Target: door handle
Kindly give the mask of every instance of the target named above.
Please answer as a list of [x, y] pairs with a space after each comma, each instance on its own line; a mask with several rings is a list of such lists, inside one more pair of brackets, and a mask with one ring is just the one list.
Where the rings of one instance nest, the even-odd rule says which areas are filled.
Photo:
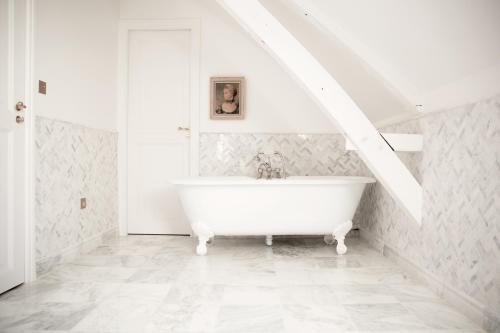
[[189, 132], [190, 130], [190, 128], [185, 127], [181, 127], [179, 126], [177, 130], [180, 131], [185, 131]]
[[16, 123], [20, 124], [24, 123], [24, 117], [22, 116], [16, 116]]
[[21, 111], [25, 109], [26, 109], [26, 105], [21, 101], [20, 101], [16, 103], [15, 108], [17, 111]]

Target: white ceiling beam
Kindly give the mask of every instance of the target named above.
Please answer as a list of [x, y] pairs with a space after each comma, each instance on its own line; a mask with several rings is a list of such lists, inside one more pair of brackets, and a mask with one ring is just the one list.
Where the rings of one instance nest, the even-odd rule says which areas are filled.
[[217, 0], [219, 4], [275, 58], [318, 104], [356, 148], [359, 155], [378, 180], [401, 205], [417, 223], [421, 224], [422, 194], [422, 189], [420, 185], [409, 171], [387, 144], [373, 125], [346, 92], [321, 64], [280, 23], [271, 13], [256, 0]]

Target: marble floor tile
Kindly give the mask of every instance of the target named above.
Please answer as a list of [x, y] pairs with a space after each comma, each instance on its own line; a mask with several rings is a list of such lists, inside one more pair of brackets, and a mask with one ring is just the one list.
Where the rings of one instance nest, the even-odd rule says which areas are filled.
[[279, 287], [279, 292], [281, 304], [293, 305], [300, 304], [304, 304], [320, 306], [324, 306], [339, 305], [339, 300], [336, 294], [335, 287], [328, 285], [297, 285], [295, 286], [283, 286]]
[[482, 330], [460, 329], [438, 329], [440, 330], [432, 329], [411, 329], [407, 330], [405, 329], [391, 330], [387, 330], [383, 329], [385, 330], [356, 330], [356, 333], [374, 333], [372, 332], [381, 333], [479, 333], [483, 332]]
[[276, 280], [274, 285], [283, 286], [311, 285], [312, 284], [325, 284], [317, 281], [321, 280], [317, 277], [328, 273], [324, 272], [311, 270], [286, 270], [282, 269], [280, 270], [276, 270]]
[[153, 315], [160, 305], [160, 302], [139, 302], [123, 297], [105, 301], [92, 311], [75, 326], [74, 331], [103, 332], [141, 332], [145, 330], [146, 325], [151, 319]]
[[113, 293], [119, 285], [115, 283], [108, 283], [88, 281], [70, 281], [62, 283], [47, 283], [42, 280], [36, 283], [23, 285], [0, 297], [0, 301], [9, 302], [46, 303], [96, 303], [100, 301]]
[[363, 264], [363, 256], [336, 256], [338, 257], [333, 257], [315, 258], [317, 264], [316, 268], [321, 269], [335, 269], [352, 268], [365, 267], [369, 265]]
[[193, 284], [188, 284], [182, 281], [177, 281], [177, 283], [172, 285], [169, 290], [169, 291], [164, 300], [164, 304], [175, 304], [173, 305], [186, 304], [219, 304], [223, 298], [225, 286], [221, 285]]
[[309, 257], [301, 258], [298, 260], [294, 257], [285, 257], [279, 256], [272, 261], [274, 261], [274, 265], [277, 270], [298, 270], [302, 269], [309, 270], [315, 270], [319, 269], [324, 270], [336, 269], [351, 268], [355, 268], [362, 267], [360, 263], [359, 258], [353, 256], [349, 257], [336, 256], [324, 257]]
[[341, 285], [336, 285], [334, 289], [335, 296], [340, 304], [370, 304], [393, 303], [398, 303], [397, 298], [391, 293], [390, 288], [382, 284], [345, 284]]
[[334, 246], [326, 246], [316, 247], [295, 245], [295, 244], [300, 244], [300, 242], [296, 241], [288, 243], [280, 244], [273, 244], [272, 251], [274, 257], [279, 258], [303, 258], [326, 257], [337, 256], [336, 251]]
[[186, 245], [179, 247], [173, 247], [169, 245], [165, 245], [156, 250], [152, 254], [151, 258], [153, 264], [161, 265], [165, 263], [172, 263], [174, 259], [179, 259], [179, 262], [187, 261], [185, 260], [192, 258], [195, 253], [195, 248], [196, 244], [186, 243]]
[[[132, 244], [138, 246], [150, 247], [154, 247], [159, 246], [163, 248], [165, 247], [177, 249], [184, 249], [196, 244], [196, 239], [192, 237], [167, 237], [163, 235], [137, 235], [137, 237], [131, 235], [132, 238], [128, 241]], [[119, 240], [124, 238], [116, 238]]]
[[349, 256], [344, 257], [347, 259], [356, 260], [359, 264], [360, 267], [387, 267], [394, 266], [394, 263], [389, 260], [389, 259], [377, 254], [367, 255], [356, 255], [352, 254]]
[[204, 256], [194, 256], [189, 259], [185, 267], [189, 270], [205, 271], [224, 270], [239, 269], [237, 270], [245, 269], [251, 271], [258, 271], [263, 272], [270, 271], [274, 271], [275, 265], [274, 260], [263, 257], [244, 256], [231, 252], [231, 255], [227, 256], [216, 255]]
[[138, 270], [134, 268], [112, 267], [94, 267], [71, 264], [65, 264], [57, 267], [47, 274], [43, 276], [43, 281], [58, 283], [63, 283], [69, 281], [87, 281], [118, 282], [122, 282], [126, 280]]
[[62, 330], [60, 331], [70, 330], [81, 320], [87, 316], [97, 306], [92, 303], [28, 303], [0, 302], [0, 330], [17, 330], [21, 331], [36, 330]]
[[83, 318], [73, 329], [75, 331], [111, 332], [141, 332], [145, 330], [147, 323], [149, 323], [167, 295], [170, 287], [169, 285], [157, 285], [128, 283], [121, 285], [117, 292], [112, 295], [98, 305]]
[[316, 283], [327, 284], [371, 284], [416, 283], [418, 281], [409, 276], [407, 273], [395, 266], [388, 266], [386, 267], [371, 267], [349, 268], [338, 270], [324, 270], [312, 271], [312, 278]]
[[142, 269], [142, 268], [136, 270], [132, 275], [125, 280], [125, 282], [134, 283], [157, 284], [161, 284], [172, 283], [176, 282], [179, 277], [180, 272], [175, 270], [167, 269], [152, 269], [148, 268]]
[[275, 271], [254, 271], [235, 266], [233, 269], [221, 270], [187, 270], [182, 271], [178, 279], [189, 284], [217, 284], [240, 285], [254, 285], [273, 286], [278, 284], [277, 276]]
[[223, 296], [221, 302], [225, 305], [278, 305], [281, 303], [279, 287], [269, 286], [245, 286], [240, 285], [238, 286], [225, 286]]
[[416, 283], [410, 284], [387, 284], [388, 291], [391, 295], [395, 297], [399, 302], [412, 302], [431, 301], [431, 302], [439, 300], [439, 297], [432, 291], [428, 288], [421, 284]]
[[39, 280], [35, 282], [28, 284], [24, 284], [12, 289], [8, 292], [4, 293], [0, 295], [0, 302], [7, 302], [5, 301], [14, 302], [28, 302], [32, 303], [43, 298], [44, 295], [53, 291], [61, 288], [61, 284], [57, 283], [50, 283], [43, 280]]
[[214, 332], [216, 325], [219, 312], [219, 305], [215, 304], [201, 303], [184, 303], [178, 304], [162, 303], [147, 322], [144, 328], [144, 332], [160, 333], [167, 332], [177, 333], [190, 332]]
[[473, 323], [462, 314], [460, 313], [441, 301], [437, 299], [433, 301], [419, 302], [410, 302], [402, 303], [403, 306], [422, 320], [430, 327], [436, 329], [479, 329], [479, 327]]
[[60, 265], [33, 283], [26, 284], [0, 295], [0, 333], [88, 333], [145, 332], [206, 333], [225, 332], [248, 333], [268, 332], [279, 333], [339, 332], [444, 333], [474, 333], [483, 332], [476, 325], [444, 303], [419, 281], [411, 277], [402, 269], [357, 238], [347, 238], [348, 253], [342, 256], [336, 255], [335, 246], [326, 245], [320, 237], [302, 238], [275, 237], [273, 246], [265, 246], [263, 237], [236, 238], [224, 237], [217, 238], [209, 245], [208, 256], [195, 256], [196, 239], [190, 237], [132, 235], [111, 240], [67, 264]]
[[281, 306], [275, 305], [230, 305], [226, 306], [221, 306], [219, 312], [217, 319], [217, 323], [215, 328], [215, 332], [225, 332], [229, 333], [238, 332], [281, 332], [285, 329], [283, 317], [283, 311]]
[[128, 244], [117, 243], [113, 244], [109, 244], [100, 246], [86, 254], [91, 255], [151, 255], [161, 252], [164, 247], [160, 245], [152, 246], [148, 246], [133, 244]]
[[295, 304], [295, 305], [283, 305], [285, 327], [288, 332], [338, 332], [355, 331], [356, 329], [346, 309], [341, 306]]
[[374, 331], [385, 330], [423, 330], [431, 328], [425, 324], [425, 323], [399, 303], [383, 303], [379, 304], [355, 304], [343, 305], [352, 318], [356, 327], [361, 330], [370, 330]]
[[103, 267], [120, 267], [135, 268], [143, 266], [151, 259], [147, 256], [133, 255], [119, 255], [113, 256], [91, 255], [82, 255], [74, 260], [71, 264], [84, 266]]

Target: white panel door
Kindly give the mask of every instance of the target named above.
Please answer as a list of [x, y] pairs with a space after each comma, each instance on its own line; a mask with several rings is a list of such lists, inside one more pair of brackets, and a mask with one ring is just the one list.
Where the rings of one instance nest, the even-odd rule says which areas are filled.
[[25, 281], [25, 203], [26, 169], [25, 164], [26, 146], [24, 121], [16, 122], [16, 117], [24, 117], [26, 110], [21, 108], [18, 112], [15, 107], [16, 103], [25, 100], [26, 30], [26, 2], [21, 0], [0, 0], [0, 293], [10, 289]]
[[190, 82], [190, 30], [160, 30], [158, 31], [131, 31], [129, 35], [129, 65], [128, 146], [128, 233], [139, 234], [190, 234], [190, 228], [176, 192], [170, 181], [175, 178], [189, 176], [190, 142], [189, 138]]

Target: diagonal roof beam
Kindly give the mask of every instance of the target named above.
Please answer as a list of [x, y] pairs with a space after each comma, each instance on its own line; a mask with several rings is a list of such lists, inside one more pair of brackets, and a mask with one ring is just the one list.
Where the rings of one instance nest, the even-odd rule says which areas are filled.
[[357, 149], [359, 155], [378, 180], [417, 223], [421, 224], [422, 194], [422, 188], [413, 176], [382, 138], [377, 130], [346, 92], [321, 64], [317, 61], [273, 15], [256, 0], [217, 0], [220, 5], [276, 59], [316, 102]]

